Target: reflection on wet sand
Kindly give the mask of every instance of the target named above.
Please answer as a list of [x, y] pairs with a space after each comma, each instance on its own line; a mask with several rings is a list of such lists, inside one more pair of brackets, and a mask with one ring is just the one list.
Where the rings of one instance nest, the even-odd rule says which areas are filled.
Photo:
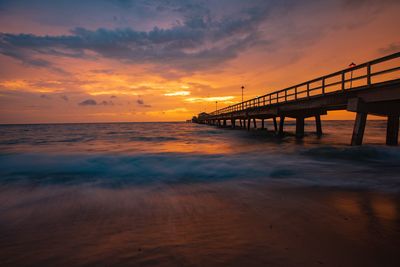
[[0, 253], [1, 265], [8, 266], [45, 265], [57, 266], [90, 265], [145, 266], [149, 265], [166, 266], [308, 266], [396, 266], [398, 262], [397, 254], [400, 243], [400, 204], [398, 196], [391, 194], [305, 189], [250, 182], [231, 182], [170, 186], [134, 187], [119, 189], [109, 189], [90, 187], [66, 187], [56, 186], [20, 189], [12, 188], [3, 189], [0, 195], [1, 208]]

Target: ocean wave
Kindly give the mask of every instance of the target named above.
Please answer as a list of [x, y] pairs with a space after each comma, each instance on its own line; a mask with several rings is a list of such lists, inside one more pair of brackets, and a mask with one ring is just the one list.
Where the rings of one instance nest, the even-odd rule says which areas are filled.
[[395, 163], [400, 164], [400, 150], [395, 147], [371, 146], [340, 146], [342, 147], [334, 146], [322, 146], [308, 149], [304, 149], [301, 154], [311, 157], [317, 160], [341, 160], [345, 161], [366, 162], [378, 162]]
[[[214, 181], [241, 177], [245, 177], [250, 167], [248, 163], [237, 165], [240, 160], [236, 157], [227, 158], [223, 155], [191, 155], [171, 153], [161, 153], [159, 154], [119, 155], [65, 155], [43, 154], [4, 154], [0, 156], [0, 167], [1, 183], [30, 182], [37, 184], [82, 183], [94, 182], [103, 185], [140, 184], [147, 184], [156, 182], [167, 183], [185, 183], [207, 181]], [[252, 174], [257, 174], [256, 169]]]
[[[0, 154], [0, 185], [20, 184], [32, 186], [90, 184], [95, 186], [108, 187], [140, 186], [154, 184], [182, 184], [220, 182], [227, 180], [240, 179], [267, 182], [275, 182], [279, 181], [295, 184], [299, 186], [326, 186], [360, 188], [366, 189], [370, 188], [394, 191], [400, 191], [400, 172], [399, 155], [395, 152], [382, 152], [377, 156], [374, 152], [362, 153], [379, 148], [351, 149], [326, 148], [313, 148], [296, 155], [260, 153], [216, 154], [166, 153], [146, 154], [64, 154], [34, 154], [20, 153]], [[370, 160], [375, 159], [373, 164], [365, 164], [365, 162], [352, 159], [356, 157]], [[347, 155], [347, 159], [343, 161], [343, 155]], [[384, 160], [388, 158], [392, 161]]]

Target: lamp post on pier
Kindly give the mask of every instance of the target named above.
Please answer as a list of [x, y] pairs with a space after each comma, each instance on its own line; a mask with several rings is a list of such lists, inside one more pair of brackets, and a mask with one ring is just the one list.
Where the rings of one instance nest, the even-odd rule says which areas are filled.
[[[351, 70], [350, 85], [350, 90], [352, 87], [353, 73], [353, 69]], [[356, 65], [353, 61], [349, 66], [350, 68], [354, 68]]]
[[243, 105], [244, 105], [243, 102], [244, 101], [243, 98], [243, 92], [245, 87], [243, 85], [241, 88], [241, 96], [242, 100], [241, 98], [242, 101], [242, 111], [244, 106]]

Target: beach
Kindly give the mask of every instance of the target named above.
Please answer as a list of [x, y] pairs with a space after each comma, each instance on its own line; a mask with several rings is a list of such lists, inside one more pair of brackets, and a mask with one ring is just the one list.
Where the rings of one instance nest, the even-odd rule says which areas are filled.
[[333, 121], [324, 123], [325, 134], [321, 139], [311, 132], [313, 125], [309, 122], [307, 136], [299, 142], [290, 134], [281, 140], [262, 130], [250, 132], [183, 123], [78, 124], [0, 126], [0, 176], [0, 265], [5, 266], [399, 266], [398, 250], [400, 243], [400, 151], [396, 148], [380, 145], [385, 137], [378, 134], [386, 123], [379, 121], [369, 123], [366, 133], [367, 144], [362, 147], [351, 147], [347, 144], [352, 125], [349, 121]]

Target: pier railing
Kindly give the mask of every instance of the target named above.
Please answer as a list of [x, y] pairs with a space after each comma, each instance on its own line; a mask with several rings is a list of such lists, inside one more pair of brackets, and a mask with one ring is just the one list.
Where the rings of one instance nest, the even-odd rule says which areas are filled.
[[[209, 114], [213, 116], [218, 115], [241, 111], [252, 108], [262, 107], [275, 104], [289, 102], [337, 92], [351, 90], [361, 87], [370, 86], [376, 83], [398, 79], [400, 78], [400, 51], [393, 54], [364, 63], [347, 68], [324, 76], [277, 91], [239, 103], [217, 110]], [[396, 72], [397, 75], [389, 76]]]

